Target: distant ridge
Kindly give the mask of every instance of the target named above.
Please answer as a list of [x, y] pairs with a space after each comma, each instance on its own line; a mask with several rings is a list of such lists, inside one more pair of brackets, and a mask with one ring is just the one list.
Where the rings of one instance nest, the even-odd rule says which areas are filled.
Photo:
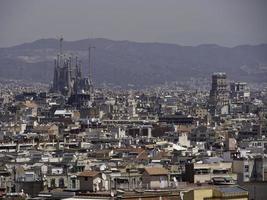
[[[89, 44], [96, 46], [93, 72], [95, 81], [99, 83], [105, 82], [123, 86], [129, 84], [140, 86], [152, 85], [169, 81], [174, 81], [185, 80], [191, 77], [210, 77], [210, 74], [215, 71], [225, 71], [231, 79], [253, 82], [267, 82], [267, 44], [251, 45], [242, 45], [234, 47], [224, 47], [214, 44], [204, 44], [196, 46], [183, 46], [175, 44], [155, 43], [145, 43], [126, 41], [117, 41], [101, 38], [95, 39], [86, 39], [74, 41], [65, 41], [63, 44], [63, 50], [69, 53], [77, 54], [83, 60], [83, 70], [87, 71], [87, 49]], [[51, 82], [53, 70], [53, 58], [57, 55], [58, 47], [58, 39], [41, 39], [32, 42], [5, 48], [0, 48], [0, 77], [16, 79], [25, 79], [34, 81]]]

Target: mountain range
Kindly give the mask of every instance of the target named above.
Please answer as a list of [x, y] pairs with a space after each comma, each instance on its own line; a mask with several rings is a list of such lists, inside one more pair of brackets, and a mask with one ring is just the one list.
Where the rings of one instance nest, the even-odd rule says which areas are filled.
[[[242, 45], [234, 47], [224, 47], [212, 44], [207, 44], [196, 46], [183, 46], [175, 44], [155, 43], [145, 43], [126, 41], [116, 41], [100, 38], [95, 39], [87, 39], [75, 41], [63, 41], [63, 53], [77, 55], [81, 59], [83, 72], [86, 76], [88, 73], [88, 45], [96, 46], [92, 53], [92, 70], [94, 82], [98, 83], [110, 83], [116, 85], [125, 86], [129, 84], [135, 85], [139, 87], [163, 83], [167, 81], [183, 81], [192, 78], [209, 78], [213, 72], [226, 72], [230, 80], [253, 82], [267, 82], [267, 44], [253, 45]], [[41, 39], [32, 42], [5, 48], [0, 48], [0, 77], [10, 79], [15, 79], [26, 80], [50, 83], [53, 79], [54, 60], [59, 50], [59, 41], [56, 39]]]

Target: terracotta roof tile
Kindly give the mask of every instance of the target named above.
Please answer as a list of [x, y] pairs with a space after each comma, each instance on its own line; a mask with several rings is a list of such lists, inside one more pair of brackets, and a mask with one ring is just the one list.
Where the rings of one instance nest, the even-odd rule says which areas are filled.
[[168, 172], [165, 168], [157, 167], [148, 167], [150, 168], [145, 168], [145, 171], [150, 175], [167, 175], [168, 173]]
[[96, 171], [84, 171], [78, 174], [79, 177], [94, 177], [98, 175], [100, 173]]

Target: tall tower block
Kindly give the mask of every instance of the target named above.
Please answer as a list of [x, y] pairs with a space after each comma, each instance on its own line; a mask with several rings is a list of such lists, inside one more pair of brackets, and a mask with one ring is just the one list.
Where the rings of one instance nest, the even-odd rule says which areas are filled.
[[212, 86], [210, 92], [209, 106], [213, 115], [220, 114], [228, 114], [229, 106], [229, 88], [228, 86], [226, 73], [218, 72], [220, 73], [214, 73], [212, 76]]

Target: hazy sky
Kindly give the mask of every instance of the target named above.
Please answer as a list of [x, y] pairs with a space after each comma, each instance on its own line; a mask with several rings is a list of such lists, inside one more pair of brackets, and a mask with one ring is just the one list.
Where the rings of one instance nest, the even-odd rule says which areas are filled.
[[0, 0], [0, 47], [4, 47], [31, 41], [42, 38], [55, 38], [63, 33], [65, 40], [72, 40], [101, 37], [118, 40], [127, 40], [147, 42], [162, 42], [175, 43], [183, 45], [196, 45], [206, 43], [213, 43], [226, 46], [233, 46], [241, 44], [252, 44], [267, 43], [267, 0]]

